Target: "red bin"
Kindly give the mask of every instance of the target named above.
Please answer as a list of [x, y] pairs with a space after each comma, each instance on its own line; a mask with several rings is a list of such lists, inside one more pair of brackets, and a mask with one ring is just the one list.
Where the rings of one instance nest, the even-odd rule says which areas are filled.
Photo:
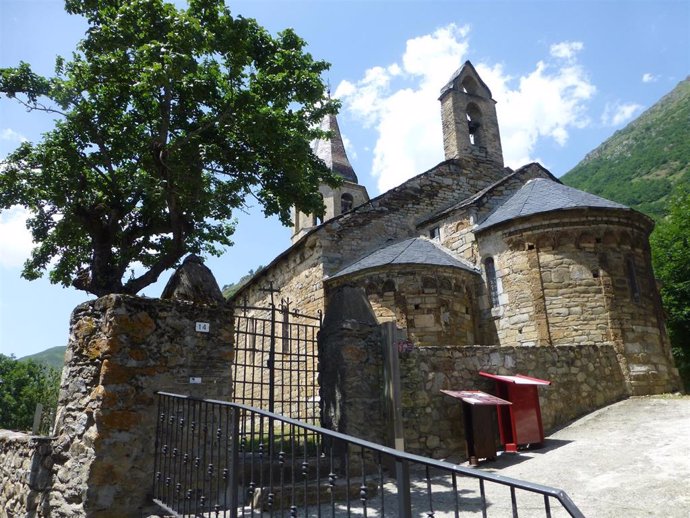
[[512, 405], [497, 407], [499, 433], [501, 442], [504, 446], [506, 452], [517, 452], [518, 446], [541, 445], [544, 441], [544, 435], [537, 386], [551, 385], [551, 381], [520, 375], [511, 376], [505, 375], [497, 375], [479, 371], [481, 376], [495, 380], [496, 384], [496, 396], [512, 403]]

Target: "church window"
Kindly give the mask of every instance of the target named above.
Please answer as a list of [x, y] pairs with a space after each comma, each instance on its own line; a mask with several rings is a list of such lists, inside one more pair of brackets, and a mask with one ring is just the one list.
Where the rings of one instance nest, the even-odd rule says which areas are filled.
[[490, 300], [492, 307], [496, 307], [499, 305], [498, 282], [494, 261], [494, 260], [491, 256], [484, 261]]
[[341, 213], [344, 213], [349, 211], [352, 210], [354, 201], [353, 196], [349, 193], [344, 193], [341, 197]]
[[638, 281], [636, 276], [635, 265], [634, 261], [632, 257], [628, 257], [626, 263], [627, 276], [631, 299], [636, 302], [639, 302], [640, 298], [640, 293]]
[[440, 228], [437, 226], [430, 229], [429, 233], [429, 237], [430, 239], [440, 241]]

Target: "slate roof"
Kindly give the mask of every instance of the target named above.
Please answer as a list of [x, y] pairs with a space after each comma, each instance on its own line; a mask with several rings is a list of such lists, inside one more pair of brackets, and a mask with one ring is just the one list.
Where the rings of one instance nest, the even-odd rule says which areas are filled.
[[417, 237], [393, 244], [377, 250], [359, 260], [328, 278], [331, 279], [348, 275], [361, 271], [388, 265], [394, 265], [409, 264], [435, 266], [449, 266], [463, 269], [474, 273], [478, 273], [477, 269], [469, 263], [453, 256], [435, 242], [423, 237]]
[[320, 129], [324, 131], [330, 131], [333, 137], [329, 140], [316, 140], [313, 145], [313, 150], [316, 155], [323, 160], [328, 167], [334, 172], [343, 177], [344, 179], [353, 183], [358, 183], [358, 179], [351, 165], [347, 156], [337, 120], [335, 115], [329, 114], [321, 122]]
[[536, 214], [559, 210], [579, 208], [602, 208], [632, 210], [625, 206], [547, 179], [539, 178], [530, 180], [485, 219], [474, 231], [481, 231], [503, 222]]

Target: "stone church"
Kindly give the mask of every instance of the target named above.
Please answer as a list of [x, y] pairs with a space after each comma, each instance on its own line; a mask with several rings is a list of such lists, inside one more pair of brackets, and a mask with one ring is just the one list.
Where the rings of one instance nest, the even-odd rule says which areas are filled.
[[[323, 218], [301, 213], [294, 214], [292, 245], [256, 276], [234, 298], [255, 305], [267, 302], [269, 282], [301, 312], [329, 314], [329, 301], [337, 291], [354, 290], [362, 296], [377, 324], [394, 321], [419, 353], [445, 348], [467, 356], [463, 348], [491, 347], [501, 355], [505, 351], [554, 357], [571, 350], [570, 371], [595, 394], [603, 389], [590, 381], [612, 377], [600, 369], [600, 360], [577, 360], [578, 350], [603, 347], [614, 363], [619, 386], [601, 399], [591, 395], [590, 409], [626, 395], [656, 393], [679, 389], [678, 371], [673, 367], [650, 256], [649, 236], [654, 224], [647, 216], [614, 202], [565, 186], [540, 164], [531, 163], [514, 170], [504, 165], [495, 102], [489, 89], [468, 60], [440, 91], [441, 112], [445, 161], [373, 199], [369, 197], [348, 160], [335, 116], [325, 119], [322, 126], [333, 134], [331, 140], [316, 142], [314, 150], [344, 180], [339, 188], [321, 187], [325, 210]], [[522, 366], [507, 361], [493, 370], [511, 374]], [[541, 375], [554, 377], [558, 372], [545, 367]], [[454, 383], [452, 372], [437, 384]], [[569, 415], [552, 415], [552, 426]]]

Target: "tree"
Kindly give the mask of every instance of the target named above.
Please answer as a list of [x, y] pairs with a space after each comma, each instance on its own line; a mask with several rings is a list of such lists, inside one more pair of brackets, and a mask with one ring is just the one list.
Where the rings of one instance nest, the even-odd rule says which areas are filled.
[[15, 430], [28, 430], [32, 428], [35, 409], [38, 403], [43, 404], [45, 408], [55, 408], [57, 404], [60, 376], [56, 369], [31, 361], [19, 361], [14, 358], [0, 354], [0, 428]]
[[686, 186], [678, 184], [670, 200], [668, 216], [658, 223], [651, 237], [651, 245], [655, 272], [660, 281], [660, 291], [666, 315], [666, 321], [673, 353], [687, 389], [690, 389], [690, 216], [690, 191]]
[[[221, 0], [189, 0], [186, 10], [160, 0], [66, 0], [66, 11], [86, 18], [89, 28], [70, 61], [57, 57], [54, 77], [41, 77], [27, 64], [0, 70], [0, 93], [21, 103], [30, 111], [44, 111], [56, 115], [55, 127], [36, 144], [24, 143], [0, 165], [0, 211], [19, 204], [31, 211], [27, 224], [37, 244], [21, 275], [33, 280], [48, 270], [50, 280], [101, 296], [112, 292], [136, 294], [188, 253], [220, 255], [223, 247], [231, 244], [233, 210], [244, 208], [246, 197], [256, 198], [267, 216], [276, 214], [288, 225], [292, 205], [305, 213], [324, 210], [317, 188], [321, 181], [334, 185], [339, 181], [312, 152], [308, 141], [326, 136], [316, 124], [328, 113], [335, 113], [338, 104], [326, 96], [321, 74], [329, 66], [304, 52], [305, 42], [289, 29], [273, 37], [254, 20], [232, 16]], [[143, 265], [144, 272], [135, 276], [134, 262]]]

